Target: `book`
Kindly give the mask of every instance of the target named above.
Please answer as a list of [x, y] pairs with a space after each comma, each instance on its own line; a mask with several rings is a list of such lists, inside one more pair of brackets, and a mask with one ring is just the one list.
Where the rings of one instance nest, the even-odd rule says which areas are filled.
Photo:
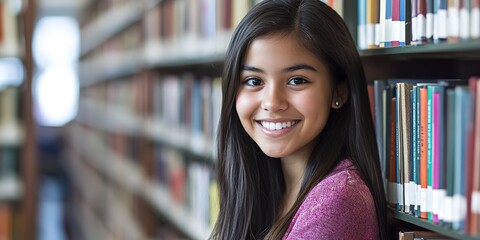
[[438, 233], [429, 231], [400, 231], [399, 234], [399, 240], [408, 240], [427, 239], [450, 239]]
[[434, 18], [433, 22], [434, 26], [433, 33], [433, 37], [434, 43], [438, 43], [441, 42], [446, 41], [447, 37], [448, 26], [447, 23], [447, 0], [434, 0], [433, 5], [434, 3]]
[[427, 164], [428, 158], [428, 144], [427, 139], [428, 135], [427, 127], [428, 129], [428, 118], [427, 120], [428, 111], [427, 104], [428, 92], [426, 87], [421, 87], [419, 91], [420, 101], [420, 136], [420, 181], [421, 185], [420, 194], [420, 208], [421, 212], [420, 217], [426, 219], [428, 218], [428, 209], [427, 205], [428, 201], [427, 198], [428, 176]]
[[477, 39], [475, 38], [480, 38], [480, 0], [471, 0], [471, 4], [470, 23], [470, 30], [471, 38]]
[[368, 38], [367, 33], [367, 1], [370, 1], [368, 0], [359, 0], [358, 3], [358, 15], [357, 36], [357, 44], [360, 49], [365, 49], [368, 47], [367, 38]]
[[454, 92], [455, 90], [455, 129], [454, 162], [454, 175], [453, 198], [453, 229], [458, 230], [463, 230], [466, 213], [467, 204], [466, 201], [466, 196], [465, 181], [463, 177], [466, 164], [466, 156], [467, 148], [466, 150], [467, 131], [467, 127], [469, 115], [469, 107], [470, 99], [468, 86], [456, 86]]
[[[473, 177], [472, 181], [473, 185], [472, 187], [471, 202], [471, 209], [470, 232], [473, 235], [480, 235], [480, 147], [475, 147], [474, 150]], [[476, 78], [475, 103], [475, 112], [474, 135], [474, 141], [472, 144], [475, 146], [480, 146], [480, 82], [480, 78]]]

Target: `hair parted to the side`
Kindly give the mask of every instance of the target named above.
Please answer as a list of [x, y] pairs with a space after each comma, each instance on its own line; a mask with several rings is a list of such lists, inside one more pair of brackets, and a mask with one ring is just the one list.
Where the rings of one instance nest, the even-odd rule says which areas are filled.
[[[211, 239], [281, 239], [296, 211], [309, 191], [342, 159], [349, 157], [361, 174], [374, 199], [381, 239], [387, 239], [386, 210], [386, 202], [375, 137], [373, 122], [371, 118], [366, 82], [360, 58], [350, 33], [342, 18], [330, 7], [318, 0], [264, 0], [253, 7], [240, 23], [234, 32], [226, 54], [224, 65], [222, 88], [223, 99], [218, 134], [218, 153], [217, 174], [220, 196], [220, 213], [212, 234]], [[348, 98], [341, 108], [331, 110], [326, 125], [321, 133], [316, 139], [316, 145], [308, 161], [299, 195], [291, 210], [283, 218], [277, 219], [281, 200], [285, 185], [279, 159], [266, 156], [248, 135], [242, 126], [235, 108], [237, 93], [241, 82], [240, 77], [245, 54], [250, 44], [257, 38], [276, 33], [287, 34], [294, 34], [303, 45], [327, 65], [335, 86], [343, 84], [348, 88]]]

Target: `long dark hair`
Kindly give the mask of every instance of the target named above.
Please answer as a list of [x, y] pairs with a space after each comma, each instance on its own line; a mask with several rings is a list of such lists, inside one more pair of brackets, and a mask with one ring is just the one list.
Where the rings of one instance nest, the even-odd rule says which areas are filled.
[[[349, 157], [358, 170], [373, 196], [375, 203], [379, 229], [381, 238], [386, 240], [386, 202], [374, 132], [373, 122], [371, 118], [365, 77], [360, 58], [349, 31], [342, 18], [332, 9], [318, 0], [264, 0], [252, 8], [235, 30], [226, 54], [222, 83], [223, 101], [219, 126], [217, 175], [220, 195], [220, 213], [212, 235], [212, 239], [280, 239], [285, 232], [292, 218], [308, 192], [342, 159]], [[270, 158], [262, 152], [258, 146], [247, 134], [240, 122], [235, 105], [245, 53], [251, 42], [260, 37], [276, 33], [294, 34], [303, 45], [327, 65], [336, 87], [343, 83], [348, 89], [348, 100], [340, 109], [332, 109], [324, 129], [315, 140], [316, 144], [308, 161], [299, 195], [291, 210], [283, 218], [277, 219], [285, 186], [279, 159]]]

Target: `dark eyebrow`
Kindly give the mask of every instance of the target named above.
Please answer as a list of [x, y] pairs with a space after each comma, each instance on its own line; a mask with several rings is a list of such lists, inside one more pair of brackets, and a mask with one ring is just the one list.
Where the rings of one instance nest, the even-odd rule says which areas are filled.
[[244, 66], [243, 66], [242, 70], [244, 71], [248, 71], [261, 73], [265, 73], [266, 72], [261, 69], [254, 67], [246, 65]]
[[295, 64], [295, 65], [285, 68], [281, 71], [286, 72], [291, 72], [299, 70], [308, 70], [316, 72], [318, 72], [313, 66], [305, 64]]
[[[283, 72], [291, 72], [299, 70], [307, 70], [311, 71], [318, 72], [313, 66], [306, 64], [295, 64], [295, 65], [282, 69]], [[248, 71], [261, 73], [265, 73], [265, 71], [259, 68], [258, 68], [251, 66], [246, 65], [241, 69], [244, 71]]]

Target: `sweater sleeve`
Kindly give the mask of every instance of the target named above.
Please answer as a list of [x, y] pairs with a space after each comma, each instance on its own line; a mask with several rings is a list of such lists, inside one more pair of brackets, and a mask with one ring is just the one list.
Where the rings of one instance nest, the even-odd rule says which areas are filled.
[[364, 183], [359, 179], [349, 177], [351, 171], [346, 171], [323, 181], [316, 186], [307, 196], [295, 215], [283, 239], [378, 239], [378, 233], [374, 203], [370, 192]]

